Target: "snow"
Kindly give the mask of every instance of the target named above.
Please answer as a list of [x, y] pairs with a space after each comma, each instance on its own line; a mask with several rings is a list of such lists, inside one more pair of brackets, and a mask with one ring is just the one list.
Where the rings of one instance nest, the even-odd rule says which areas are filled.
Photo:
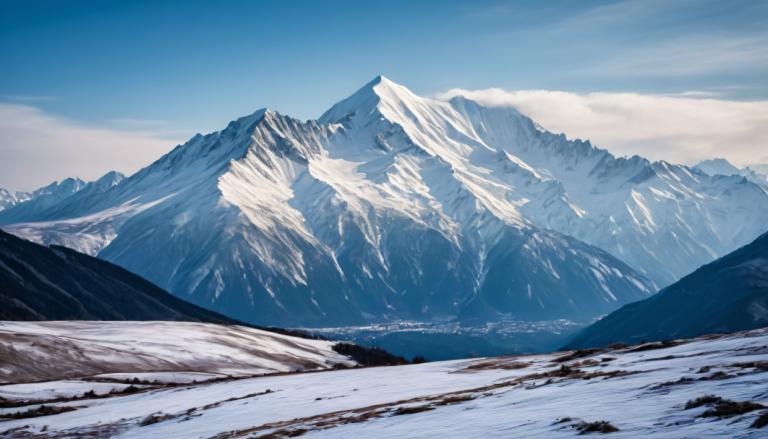
[[[201, 372], [223, 375], [247, 375], [329, 368], [336, 364], [355, 364], [347, 358], [332, 351], [333, 341], [303, 339], [246, 327], [184, 322], [95, 322], [75, 321], [19, 322], [2, 321], [0, 325], [0, 342], [17, 352], [0, 371], [0, 382], [17, 381], [22, 377], [28, 379], [44, 379], [52, 375], [62, 377], [104, 376], [103, 373], [129, 373], [141, 379], [141, 373]], [[171, 374], [167, 376], [151, 375], [151, 380], [173, 380], [176, 375]], [[57, 366], [61, 364], [70, 364], [63, 372]]]
[[99, 395], [108, 393], [113, 390], [117, 390], [124, 389], [129, 384], [91, 382], [76, 380], [61, 380], [59, 381], [51, 381], [31, 383], [11, 384], [7, 384], [0, 386], [0, 398], [12, 400], [42, 400], [58, 398], [64, 398], [77, 396], [92, 390]]
[[[635, 437], [672, 438], [761, 437], [765, 433], [748, 427], [761, 411], [725, 418], [698, 418], [707, 407], [684, 410], [685, 401], [710, 393], [728, 399], [768, 404], [765, 389], [768, 371], [734, 364], [768, 360], [768, 329], [745, 333], [699, 339], [665, 348], [637, 351], [631, 348], [598, 352], [568, 361], [553, 361], [566, 353], [453, 361], [404, 366], [355, 369], [261, 377], [152, 390], [130, 395], [77, 402], [77, 410], [50, 416], [2, 422], [7, 437], [22, 437], [32, 431], [52, 435], [87, 435], [100, 430], [121, 438], [163, 438], [168, 437], [207, 438], [226, 433], [228, 437], [258, 437], [277, 432], [278, 438], [303, 431], [303, 437], [427, 438], [506, 437], [574, 437], [577, 433], [570, 425], [579, 420], [592, 421], [606, 420], [620, 430], [609, 437]], [[564, 364], [595, 376], [591, 378], [550, 375]], [[140, 422], [152, 413], [170, 415], [165, 419], [141, 427]], [[429, 410], [398, 414], [400, 407], [422, 408]], [[690, 383], [674, 385], [664, 383], [690, 377]], [[727, 373], [723, 379], [705, 379], [720, 371]], [[567, 416], [574, 421], [556, 423]]]

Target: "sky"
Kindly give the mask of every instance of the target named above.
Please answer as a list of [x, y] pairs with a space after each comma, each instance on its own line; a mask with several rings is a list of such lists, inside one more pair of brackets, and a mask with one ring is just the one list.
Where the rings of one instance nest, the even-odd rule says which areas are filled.
[[498, 105], [514, 105], [549, 129], [587, 139], [619, 155], [635, 154], [687, 164], [718, 155], [741, 165], [768, 161], [768, 1], [653, 0], [631, 1], [295, 1], [64, 1], [0, 0], [0, 187], [26, 191], [72, 175], [91, 180], [112, 169], [132, 173], [196, 133], [221, 129], [231, 120], [265, 106], [302, 119], [314, 118], [380, 73], [422, 95], [442, 97], [460, 93]]

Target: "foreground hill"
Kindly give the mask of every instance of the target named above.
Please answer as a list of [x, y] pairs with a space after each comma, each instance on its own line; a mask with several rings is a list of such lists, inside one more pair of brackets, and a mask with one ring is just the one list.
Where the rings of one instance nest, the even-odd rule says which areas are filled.
[[188, 303], [170, 294], [144, 279], [113, 264], [63, 247], [47, 247], [24, 240], [0, 230], [0, 320], [181, 320], [220, 323], [237, 323], [231, 319]]
[[[0, 386], [4, 407], [0, 414], [8, 419], [0, 424], [0, 436], [11, 438], [80, 437], [160, 438], [400, 438], [570, 438], [582, 433], [606, 433], [608, 438], [678, 438], [765, 437], [768, 421], [768, 352], [768, 332], [761, 330], [722, 337], [636, 346], [628, 348], [528, 356], [481, 359], [378, 368], [368, 368], [192, 383], [146, 383], [109, 390], [122, 384], [77, 380]], [[173, 337], [167, 341], [183, 345], [184, 339]]]
[[711, 263], [704, 266], [653, 296], [642, 301], [626, 305], [582, 331], [568, 344], [571, 348], [602, 346], [617, 342], [631, 343], [689, 337], [712, 333], [725, 333], [768, 326], [768, 234], [764, 234], [753, 242]]
[[324, 369], [339, 365], [354, 366], [356, 362], [332, 349], [337, 342], [300, 338], [248, 327], [190, 322], [80, 321], [18, 322], [0, 321], [0, 382], [11, 383], [100, 376], [96, 379], [123, 380], [127, 375], [150, 381], [206, 380], [222, 378], [229, 375], [235, 376]]

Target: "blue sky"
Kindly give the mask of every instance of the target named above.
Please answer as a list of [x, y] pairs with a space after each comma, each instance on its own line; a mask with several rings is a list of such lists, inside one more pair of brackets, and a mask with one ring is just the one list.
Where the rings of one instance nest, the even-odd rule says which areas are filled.
[[[136, 132], [154, 138], [181, 141], [190, 134], [218, 129], [232, 119], [265, 106], [305, 119], [314, 117], [380, 72], [420, 94], [435, 94], [450, 89], [558, 90], [579, 94], [594, 92], [632, 92], [642, 94], [686, 94], [732, 101], [762, 101], [768, 99], [768, 1], [512, 1], [295, 1], [291, 2], [243, 1], [0, 1], [0, 105], [16, 106], [59, 122], [102, 131]], [[3, 178], [0, 167], [0, 184], [28, 189], [44, 179]], [[15, 130], [0, 126], [7, 145]], [[10, 149], [0, 146], [0, 152], [8, 158]]]

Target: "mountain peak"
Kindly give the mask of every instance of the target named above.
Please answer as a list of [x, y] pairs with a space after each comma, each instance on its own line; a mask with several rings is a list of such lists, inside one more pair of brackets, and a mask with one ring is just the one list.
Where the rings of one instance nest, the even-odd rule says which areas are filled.
[[355, 115], [361, 115], [367, 118], [372, 112], [383, 104], [388, 105], [395, 105], [421, 99], [406, 87], [396, 83], [382, 75], [378, 75], [351, 95], [336, 104], [323, 114], [318, 120], [322, 123], [340, 123]]
[[695, 168], [709, 175], [740, 175], [741, 171], [726, 159], [722, 158], [715, 158], [713, 159], [705, 160], [696, 165]]

